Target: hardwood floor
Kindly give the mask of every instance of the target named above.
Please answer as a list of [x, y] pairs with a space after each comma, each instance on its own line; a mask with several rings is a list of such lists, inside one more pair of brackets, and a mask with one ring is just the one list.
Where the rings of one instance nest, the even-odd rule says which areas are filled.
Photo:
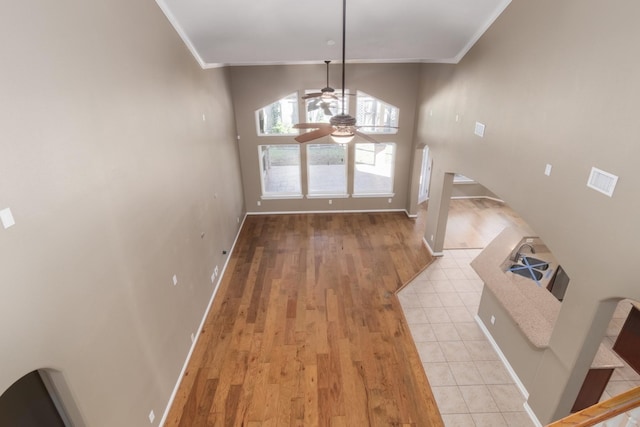
[[488, 199], [453, 199], [450, 204], [444, 244], [444, 249], [457, 249], [484, 248], [506, 227], [515, 225], [526, 226], [524, 220], [508, 206], [503, 203]]
[[413, 221], [401, 213], [364, 213], [358, 214], [251, 216], [247, 217], [216, 297], [165, 425], [180, 426], [443, 426], [442, 421], [395, 292], [428, 265], [432, 259], [422, 243], [423, 215]]

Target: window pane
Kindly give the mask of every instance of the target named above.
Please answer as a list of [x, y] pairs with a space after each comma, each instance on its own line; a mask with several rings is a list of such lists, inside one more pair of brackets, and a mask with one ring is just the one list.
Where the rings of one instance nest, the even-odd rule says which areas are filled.
[[[320, 97], [307, 99], [305, 103], [306, 113], [306, 120], [310, 123], [328, 123], [331, 117], [342, 112], [342, 99], [340, 90], [336, 90], [334, 93], [339, 99], [332, 99], [324, 100]], [[345, 96], [345, 102], [344, 111], [348, 113], [349, 100], [349, 96]], [[320, 92], [320, 90], [306, 90], [305, 93], [315, 93]]]
[[297, 131], [293, 129], [293, 125], [298, 123], [298, 105], [297, 92], [292, 94], [256, 111], [256, 116], [258, 135], [290, 135], [297, 134]]
[[309, 194], [347, 194], [347, 170], [346, 166], [347, 150], [347, 146], [343, 144], [307, 144], [308, 180]]
[[301, 195], [300, 151], [300, 144], [287, 144], [285, 145], [263, 145], [259, 146], [260, 165], [261, 170], [262, 192], [263, 196], [290, 195]]
[[[397, 129], [393, 128], [398, 126], [399, 109], [392, 105], [386, 103], [361, 91], [357, 91], [357, 121], [361, 131], [368, 133], [397, 133]], [[374, 126], [380, 127], [367, 127], [367, 125]]]
[[369, 143], [356, 143], [355, 148], [354, 194], [389, 194], [393, 192], [393, 178], [395, 158], [395, 144], [391, 143], [381, 143], [377, 144]]
[[475, 182], [474, 180], [461, 174], [454, 174], [454, 178], [453, 182], [456, 183], [471, 183]]

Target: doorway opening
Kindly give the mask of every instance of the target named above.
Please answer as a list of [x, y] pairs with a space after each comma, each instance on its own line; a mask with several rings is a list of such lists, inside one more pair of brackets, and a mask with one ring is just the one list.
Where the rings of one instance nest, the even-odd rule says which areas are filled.
[[419, 184], [418, 204], [425, 202], [429, 197], [429, 188], [431, 173], [432, 164], [432, 160], [429, 154], [429, 147], [425, 146], [422, 151], [422, 160], [420, 177]]
[[38, 427], [42, 426], [55, 427], [67, 427], [71, 426], [58, 399], [53, 390], [51, 381], [45, 371], [35, 370], [23, 376], [10, 386], [0, 397], [0, 425], [5, 426]]

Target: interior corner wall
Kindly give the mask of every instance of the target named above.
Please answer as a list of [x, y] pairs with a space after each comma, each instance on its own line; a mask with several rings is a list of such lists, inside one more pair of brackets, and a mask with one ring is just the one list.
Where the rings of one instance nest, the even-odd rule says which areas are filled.
[[[593, 356], [602, 337], [599, 322], [604, 321], [595, 307], [585, 313], [583, 306], [596, 307], [609, 298], [638, 298], [640, 294], [636, 270], [637, 220], [640, 216], [640, 176], [637, 172], [637, 160], [640, 156], [636, 126], [640, 93], [640, 58], [635, 53], [640, 33], [636, 18], [640, 13], [640, 3], [630, 0], [616, 0], [604, 3], [594, 0], [536, 1], [514, 0], [462, 60], [457, 65], [423, 64], [416, 139], [430, 146], [435, 169], [470, 176], [496, 194], [518, 213], [545, 242], [571, 277], [571, 283], [552, 333], [548, 369], [539, 369], [537, 382], [528, 390], [535, 405], [534, 410], [543, 423], [567, 414]], [[620, 176], [612, 198], [586, 187], [592, 166]], [[474, 135], [476, 121], [486, 125], [484, 137]], [[544, 175], [547, 163], [552, 165], [551, 176]]]
[[36, 369], [51, 369], [60, 372], [78, 410], [77, 425], [104, 426], [149, 425], [148, 415], [153, 409], [158, 424], [191, 347], [191, 334], [197, 330], [213, 291], [212, 271], [226, 262], [222, 251], [231, 247], [245, 212], [228, 69], [202, 70], [155, 2], [95, 1], [90, 3], [33, 1], [13, 3], [0, 14], [0, 51], [3, 59], [0, 98], [0, 210], [10, 209], [16, 224], [8, 228], [0, 227], [0, 340], [0, 394], [25, 374]]

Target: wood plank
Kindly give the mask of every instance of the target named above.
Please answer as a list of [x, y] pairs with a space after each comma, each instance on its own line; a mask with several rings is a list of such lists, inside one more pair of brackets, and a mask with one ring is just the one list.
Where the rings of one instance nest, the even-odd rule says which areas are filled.
[[366, 213], [362, 214], [270, 215], [247, 217], [183, 381], [167, 420], [167, 426], [189, 425], [304, 426], [401, 425], [442, 426], [442, 422], [410, 334], [393, 293], [424, 268], [431, 260], [415, 221], [400, 213]]

